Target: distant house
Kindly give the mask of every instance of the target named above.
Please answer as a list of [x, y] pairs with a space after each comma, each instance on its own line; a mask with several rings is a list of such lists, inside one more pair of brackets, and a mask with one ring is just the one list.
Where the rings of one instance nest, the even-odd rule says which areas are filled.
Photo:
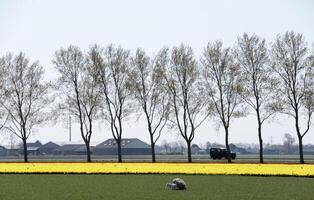
[[[27, 151], [28, 155], [38, 155], [39, 153], [39, 151], [38, 151], [41, 146], [42, 146], [41, 142], [37, 141], [33, 143], [27, 143]], [[19, 149], [20, 154], [23, 154], [24, 153], [23, 146], [22, 144]]]
[[309, 145], [311, 144], [307, 145], [304, 145], [303, 149], [303, 153], [306, 155], [314, 155], [314, 145]]
[[41, 146], [38, 150], [39, 154], [44, 155], [49, 155], [53, 154], [54, 150], [60, 147], [58, 144], [51, 142], [49, 142]]
[[21, 148], [18, 147], [14, 148], [15, 147], [12, 148], [11, 146], [7, 146], [6, 149], [6, 156], [17, 156], [21, 154]]
[[285, 154], [286, 149], [282, 146], [280, 145], [274, 145], [270, 146], [264, 149], [264, 154], [273, 154], [280, 155]]
[[0, 147], [0, 156], [6, 156], [7, 154], [7, 149], [5, 147], [1, 146]]
[[[136, 138], [125, 138], [127, 139], [122, 139], [121, 144], [121, 148], [123, 156], [124, 155], [149, 155], [151, 154], [151, 150], [150, 145]], [[94, 149], [94, 154], [101, 155], [117, 155], [117, 144], [115, 140], [113, 139], [109, 139], [97, 145]]]
[[53, 151], [53, 154], [60, 155], [82, 155], [86, 154], [86, 145], [84, 144], [66, 144], [57, 148]]

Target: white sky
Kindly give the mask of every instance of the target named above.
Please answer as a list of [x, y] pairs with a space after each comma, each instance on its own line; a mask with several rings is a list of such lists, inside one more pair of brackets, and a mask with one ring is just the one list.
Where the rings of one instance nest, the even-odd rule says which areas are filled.
[[[120, 0], [104, 1], [84, 0], [0, 0], [0, 56], [4, 55], [8, 51], [16, 53], [23, 50], [31, 60], [39, 60], [45, 69], [47, 79], [53, 79], [55, 75], [51, 62], [55, 50], [73, 44], [87, 50], [90, 44], [97, 43], [104, 46], [113, 43], [134, 51], [138, 47], [144, 48], [150, 56], [157, 52], [161, 47], [177, 45], [183, 42], [194, 48], [197, 59], [207, 42], [219, 39], [223, 41], [226, 46], [233, 46], [237, 36], [246, 32], [251, 34], [255, 33], [265, 38], [270, 42], [279, 33], [283, 33], [288, 30], [292, 30], [303, 33], [311, 48], [314, 41], [314, 0], [263, 0], [259, 1], [249, 0], [222, 0], [218, 1], [204, 0]], [[230, 129], [230, 142], [257, 143], [256, 123], [254, 115], [243, 119], [235, 119]], [[280, 116], [275, 121], [264, 124], [264, 142], [281, 143], [283, 134], [288, 133], [295, 135], [293, 120]], [[38, 128], [35, 133], [31, 136], [30, 141], [38, 139], [44, 142], [51, 141], [68, 141], [68, 133], [66, 127], [60, 124]], [[208, 121], [196, 132], [195, 143], [216, 142], [224, 143], [224, 134], [222, 128], [218, 131], [215, 124]], [[124, 137], [137, 137], [149, 143], [146, 125], [142, 119], [137, 122], [133, 119], [127, 122], [124, 129]], [[98, 123], [95, 127], [91, 143], [96, 144], [112, 136], [109, 130], [103, 128], [104, 123]], [[72, 137], [74, 141], [82, 142], [77, 125], [74, 125]], [[314, 128], [304, 137], [304, 143], [314, 143]], [[165, 133], [159, 142], [165, 139], [173, 141], [179, 136], [172, 133]], [[3, 137], [0, 141], [4, 141]]]

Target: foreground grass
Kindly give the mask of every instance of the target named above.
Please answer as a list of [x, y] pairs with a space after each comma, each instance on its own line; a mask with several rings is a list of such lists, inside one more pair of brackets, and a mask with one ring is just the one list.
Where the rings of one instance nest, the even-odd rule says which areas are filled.
[[[314, 178], [288, 177], [256, 177], [252, 176], [194, 175], [62, 175], [44, 174], [40, 175], [36, 174], [2, 174], [0, 177], [0, 188], [1, 200], [39, 200], [43, 199], [48, 200], [62, 199], [73, 200], [78, 200], [129, 199], [169, 199], [173, 200], [178, 199], [182, 200], [187, 199], [235, 199], [248, 200], [267, 199], [286, 200], [303, 199], [301, 200], [313, 199], [314, 193]], [[165, 184], [176, 177], [181, 177], [188, 183], [188, 191], [172, 191], [164, 189]]]

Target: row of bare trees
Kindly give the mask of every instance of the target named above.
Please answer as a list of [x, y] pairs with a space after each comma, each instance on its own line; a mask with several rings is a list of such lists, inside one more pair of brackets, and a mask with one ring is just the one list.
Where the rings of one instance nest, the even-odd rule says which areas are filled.
[[93, 123], [97, 120], [104, 120], [110, 129], [118, 148], [118, 161], [122, 163], [121, 143], [123, 136], [123, 126], [126, 119], [133, 113], [142, 113], [147, 123], [147, 130], [149, 134], [152, 152], [152, 162], [156, 162], [155, 151], [155, 145], [166, 126], [178, 133], [185, 140], [187, 148], [188, 162], [192, 162], [191, 151], [191, 144], [194, 138], [198, 127], [206, 120], [216, 120], [225, 130], [225, 144], [229, 155], [227, 160], [231, 163], [229, 143], [230, 125], [233, 119], [247, 115], [251, 110], [255, 113], [257, 120], [257, 131], [260, 147], [260, 163], [263, 163], [263, 147], [262, 126], [264, 122], [278, 113], [290, 115], [295, 121], [295, 128], [299, 143], [300, 163], [304, 163], [303, 152], [303, 137], [309, 132], [314, 106], [314, 57], [309, 50], [302, 34], [288, 32], [278, 36], [269, 47], [265, 40], [255, 35], [244, 34], [238, 38], [233, 48], [223, 46], [221, 41], [211, 42], [207, 44], [199, 61], [195, 58], [192, 48], [183, 44], [177, 47], [161, 49], [155, 56], [149, 57], [143, 49], [137, 49], [133, 56], [128, 50], [110, 45], [105, 48], [98, 45], [92, 45], [86, 53], [75, 46], [70, 46], [56, 51], [52, 62], [58, 73], [58, 79], [52, 83], [44, 82], [43, 69], [38, 62], [30, 63], [23, 53], [16, 55], [8, 54], [0, 58], [0, 93], [1, 129], [14, 134], [23, 141], [24, 151], [24, 161], [27, 162], [27, 140], [32, 131], [34, 126], [39, 125], [51, 118], [48, 112], [53, 106], [54, 116], [60, 117], [70, 115], [74, 116], [80, 127], [81, 136], [86, 145], [87, 161], [91, 162], [90, 143], [93, 131]]

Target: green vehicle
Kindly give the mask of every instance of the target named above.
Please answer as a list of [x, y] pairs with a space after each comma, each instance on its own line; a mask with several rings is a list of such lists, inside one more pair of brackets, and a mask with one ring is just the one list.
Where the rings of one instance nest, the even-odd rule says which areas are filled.
[[[211, 148], [210, 151], [210, 157], [215, 160], [215, 159], [219, 159], [223, 158], [227, 159], [228, 158], [228, 154], [227, 149], [223, 148]], [[231, 159], [235, 159], [236, 157], [236, 153], [234, 152], [230, 152]]]

